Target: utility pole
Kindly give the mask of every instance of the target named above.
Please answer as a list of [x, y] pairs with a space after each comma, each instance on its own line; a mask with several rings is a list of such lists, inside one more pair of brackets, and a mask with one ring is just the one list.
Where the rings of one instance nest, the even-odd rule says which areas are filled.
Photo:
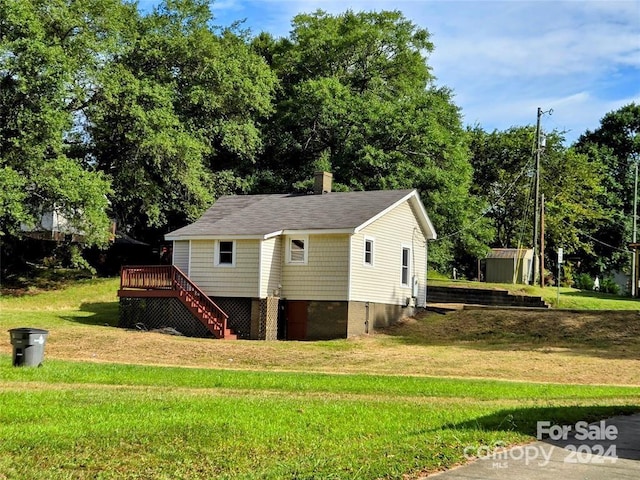
[[544, 282], [544, 272], [540, 272], [540, 253], [538, 249], [538, 227], [540, 222], [539, 218], [540, 212], [540, 204], [539, 200], [540, 194], [540, 165], [542, 145], [541, 144], [541, 118], [544, 113], [552, 114], [553, 110], [551, 109], [545, 112], [538, 106], [537, 113], [536, 131], [535, 133], [536, 139], [535, 157], [536, 161], [535, 172], [535, 182], [534, 193], [535, 199], [534, 220], [533, 243], [533, 274], [532, 283], [533, 285], [537, 284], [539, 277], [542, 285]]
[[544, 274], [544, 258], [545, 244], [544, 240], [545, 236], [545, 198], [543, 193], [541, 196], [541, 206], [540, 229], [540, 285], [543, 289], [545, 287]]
[[538, 280], [538, 270], [539, 262], [538, 241], [539, 208], [540, 168], [540, 127], [542, 112], [541, 108], [538, 106], [537, 113], [537, 119], [535, 135], [536, 144], [535, 153], [535, 158], [536, 162], [535, 169], [535, 175], [534, 196], [535, 200], [534, 215], [533, 248], [533, 274], [532, 285], [536, 284]]
[[[633, 213], [632, 243], [636, 245], [637, 239], [637, 200], [638, 170], [638, 159], [636, 154], [634, 157], [635, 171], [634, 190]], [[636, 267], [637, 261], [637, 248], [634, 247], [634, 251], [632, 255], [631, 292], [632, 297], [638, 296], [638, 284]]]

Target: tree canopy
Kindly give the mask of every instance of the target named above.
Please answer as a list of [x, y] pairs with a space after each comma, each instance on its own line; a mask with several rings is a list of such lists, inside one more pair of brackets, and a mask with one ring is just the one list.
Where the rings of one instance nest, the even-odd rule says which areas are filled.
[[210, 25], [213, 17], [205, 0], [166, 1], [152, 13], [135, 21], [127, 50], [114, 58], [103, 71], [99, 99], [88, 110], [90, 140], [87, 151], [99, 170], [111, 176], [114, 191], [112, 211], [120, 223], [137, 236], [147, 236], [149, 230], [162, 233], [194, 220], [220, 195], [242, 191], [245, 180], [237, 175], [241, 165], [252, 165], [263, 146], [258, 122], [272, 112], [271, 97], [276, 84], [275, 77], [262, 58], [251, 51], [244, 38], [228, 30], [217, 34]]
[[[85, 235], [88, 244], [104, 245], [109, 238], [109, 220], [116, 220], [120, 231], [157, 244], [165, 233], [193, 221], [222, 194], [306, 192], [317, 169], [333, 172], [336, 190], [417, 188], [440, 237], [430, 245], [430, 262], [442, 271], [454, 266], [473, 277], [475, 263], [490, 246], [525, 246], [531, 241], [533, 128], [525, 126], [487, 133], [480, 126], [465, 129], [452, 91], [437, 83], [428, 60], [434, 48], [428, 29], [415, 25], [399, 11], [326, 13], [320, 10], [294, 16], [288, 37], [275, 38], [265, 31], [254, 36], [236, 26], [216, 27], [209, 0], [165, 0], [149, 13], [141, 13], [135, 3], [122, 0], [0, 0], [0, 233], [5, 239], [19, 237], [22, 225], [36, 226], [43, 214], [54, 209]], [[542, 190], [546, 197], [548, 258], [558, 245], [584, 262], [585, 271], [594, 272], [623, 267], [627, 261], [626, 244], [630, 239], [632, 186], [630, 172], [640, 153], [640, 107], [631, 104], [605, 116], [599, 128], [580, 137], [575, 147], [565, 147], [561, 132], [550, 132], [543, 155]]]
[[640, 161], [640, 105], [632, 103], [606, 114], [602, 119], [600, 125], [595, 131], [588, 131], [581, 135], [576, 144], [576, 150], [598, 161], [603, 167], [605, 173], [602, 183], [603, 193], [600, 198], [601, 205], [609, 212], [607, 219], [599, 223], [593, 233], [593, 237], [604, 240], [595, 245], [593, 262], [597, 262], [597, 268], [601, 270], [621, 269], [626, 271], [630, 260], [626, 245], [631, 242], [632, 238], [634, 176], [633, 175], [634, 164]]
[[83, 231], [90, 242], [104, 243], [108, 237], [107, 196], [110, 192], [109, 182], [104, 174], [82, 164], [82, 159], [74, 156], [73, 141], [80, 133], [76, 129], [92, 96], [97, 74], [106, 57], [116, 47], [112, 32], [117, 31], [122, 18], [135, 10], [117, 0], [87, 0], [74, 2], [34, 0], [0, 0], [0, 164], [3, 188], [0, 194], [0, 231], [4, 234], [17, 234], [22, 223], [35, 227], [43, 214], [54, 210], [60, 213], [77, 229]]
[[[541, 153], [541, 191], [545, 198], [545, 264], [555, 264], [557, 247], [562, 247], [569, 259], [579, 266], [579, 270], [594, 275], [599, 275], [619, 269], [627, 270], [630, 264], [627, 245], [631, 240], [632, 202], [632, 165], [638, 150], [637, 132], [640, 119], [640, 111], [634, 103], [604, 116], [600, 128], [592, 132], [586, 132], [573, 147], [565, 147], [562, 135], [555, 131], [546, 135], [546, 146]], [[535, 142], [535, 128], [530, 126], [487, 133], [479, 127], [469, 130], [474, 171], [473, 194], [485, 198], [491, 207], [487, 215], [497, 230], [491, 245], [495, 247], [530, 247], [532, 243], [533, 215], [533, 185]]]
[[426, 57], [433, 49], [428, 31], [415, 25], [398, 12], [347, 12], [335, 16], [319, 11], [293, 18], [291, 36], [277, 40], [263, 34], [254, 40], [254, 48], [267, 58], [280, 80], [281, 88], [277, 97], [273, 120], [266, 128], [267, 147], [257, 166], [265, 181], [258, 180], [257, 189], [290, 188], [308, 189], [308, 184], [299, 180], [311, 177], [316, 169], [332, 170], [338, 188], [351, 190], [405, 188], [417, 188], [438, 231], [446, 239], [434, 245], [432, 260], [443, 268], [453, 263], [456, 250], [481, 255], [490, 233], [484, 222], [478, 222], [472, 230], [465, 229], [482, 208], [482, 202], [468, 196], [473, 173], [468, 158], [468, 146], [458, 107], [454, 104], [449, 89], [435, 85]]

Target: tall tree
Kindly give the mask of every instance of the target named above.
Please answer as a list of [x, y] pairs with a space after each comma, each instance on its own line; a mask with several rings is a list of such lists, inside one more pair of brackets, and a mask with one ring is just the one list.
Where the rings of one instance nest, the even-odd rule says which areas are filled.
[[108, 237], [107, 195], [110, 190], [107, 178], [75, 155], [72, 141], [77, 136], [87, 103], [91, 101], [98, 72], [104, 63], [117, 48], [117, 33], [123, 19], [136, 10], [132, 6], [124, 5], [118, 0], [0, 0], [0, 165], [4, 188], [0, 189], [0, 231], [6, 234], [17, 234], [21, 223], [36, 225], [44, 212], [55, 210], [60, 213], [77, 229], [83, 231], [89, 243], [104, 243]]
[[594, 270], [598, 273], [614, 269], [629, 270], [630, 256], [626, 253], [627, 245], [632, 239], [633, 174], [634, 162], [640, 162], [640, 105], [632, 103], [606, 114], [602, 119], [600, 126], [593, 131], [586, 131], [576, 142], [576, 150], [599, 160], [604, 166], [603, 186], [606, 192], [601, 199], [601, 203], [611, 214], [607, 222], [603, 222], [594, 233], [594, 237], [604, 241], [596, 245], [596, 254], [600, 262]]
[[530, 245], [532, 236], [533, 193], [532, 188], [533, 171], [534, 129], [527, 127], [513, 127], [505, 131], [485, 132], [479, 125], [469, 130], [470, 137], [471, 161], [474, 171], [472, 193], [485, 199], [492, 206], [487, 215], [493, 222], [495, 229], [495, 237], [491, 243], [493, 247], [507, 248], [522, 245]]
[[316, 169], [331, 169], [338, 189], [357, 189], [418, 188], [439, 233], [444, 239], [434, 244], [432, 259], [444, 268], [453, 261], [456, 250], [482, 253], [487, 235], [486, 225], [480, 220], [471, 228], [466, 228], [480, 213], [481, 204], [468, 196], [472, 173], [468, 160], [468, 150], [458, 108], [454, 105], [449, 90], [436, 86], [425, 56], [433, 50], [427, 30], [417, 27], [399, 12], [348, 12], [336, 16], [319, 11], [294, 17], [290, 37], [276, 40], [262, 34], [253, 41], [254, 48], [270, 61], [281, 82], [274, 120], [267, 130], [268, 146], [257, 166], [261, 174], [257, 181], [256, 191], [308, 187], [301, 179], [310, 178]]
[[[602, 185], [603, 177], [603, 166], [598, 160], [564, 147], [562, 134], [552, 132], [546, 136], [546, 145], [541, 154], [541, 192], [545, 197], [545, 254], [548, 265], [555, 262], [555, 250], [561, 246], [568, 255], [580, 259], [585, 269], [594, 264], [596, 248], [592, 236], [598, 226], [609, 221], [611, 212], [602, 207], [601, 201], [606, 192]], [[474, 193], [485, 198], [492, 205], [487, 215], [494, 223], [496, 234], [491, 246], [500, 247], [531, 247], [532, 242], [535, 201], [533, 193], [535, 140], [535, 128], [528, 127], [513, 127], [505, 131], [484, 132], [479, 126], [471, 130], [472, 163], [474, 167]]]
[[246, 190], [246, 183], [239, 174], [243, 165], [250, 167], [263, 146], [258, 123], [272, 112], [271, 98], [277, 80], [262, 58], [251, 51], [242, 37], [229, 30], [217, 34], [211, 26], [213, 17], [207, 0], [167, 0], [136, 23], [136, 33], [127, 50], [110, 62], [102, 77], [99, 99], [90, 110], [91, 155], [99, 169], [112, 176], [114, 192], [112, 207], [121, 225], [138, 236], [151, 238], [195, 219], [220, 195]]

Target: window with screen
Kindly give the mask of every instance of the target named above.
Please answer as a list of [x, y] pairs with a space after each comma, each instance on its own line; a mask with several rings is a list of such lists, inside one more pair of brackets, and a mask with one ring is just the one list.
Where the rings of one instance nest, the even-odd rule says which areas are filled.
[[308, 246], [308, 239], [305, 235], [305, 237], [290, 237], [288, 244], [288, 252], [287, 259], [288, 263], [295, 264], [307, 264]]

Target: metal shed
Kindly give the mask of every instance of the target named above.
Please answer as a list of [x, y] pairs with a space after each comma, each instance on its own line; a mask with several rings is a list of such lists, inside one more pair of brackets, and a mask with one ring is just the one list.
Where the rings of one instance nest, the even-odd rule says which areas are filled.
[[486, 258], [486, 266], [485, 281], [492, 283], [509, 283], [528, 284], [530, 279], [533, 261], [533, 249], [500, 248], [496, 248], [490, 250]]

